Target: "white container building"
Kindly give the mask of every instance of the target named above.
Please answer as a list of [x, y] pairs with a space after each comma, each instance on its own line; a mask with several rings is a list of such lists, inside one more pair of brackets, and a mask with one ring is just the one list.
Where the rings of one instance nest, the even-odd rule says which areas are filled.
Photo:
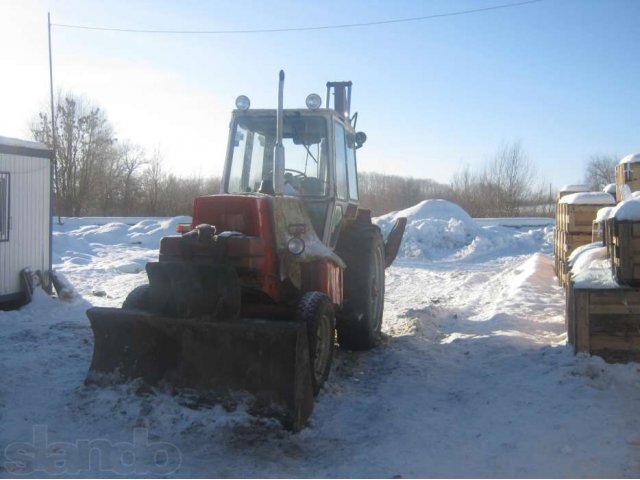
[[25, 269], [40, 273], [46, 290], [50, 291], [50, 285], [52, 230], [51, 220], [52, 172], [52, 153], [44, 144], [4, 137], [0, 136], [0, 308], [22, 304], [29, 300], [30, 296], [22, 273]]

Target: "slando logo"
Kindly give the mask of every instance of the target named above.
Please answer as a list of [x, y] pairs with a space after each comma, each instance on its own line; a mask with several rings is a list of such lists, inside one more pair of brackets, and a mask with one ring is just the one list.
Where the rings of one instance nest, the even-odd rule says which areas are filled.
[[156, 476], [172, 474], [180, 468], [182, 461], [181, 451], [175, 445], [165, 442], [150, 442], [147, 428], [137, 428], [133, 430], [132, 442], [122, 442], [114, 443], [105, 439], [80, 439], [74, 442], [48, 442], [48, 429], [46, 425], [34, 425], [32, 442], [15, 442], [7, 445], [4, 451], [5, 461], [3, 465], [9, 474], [23, 475], [41, 472], [53, 475], [76, 474], [93, 471], [123, 475], [152, 475]]

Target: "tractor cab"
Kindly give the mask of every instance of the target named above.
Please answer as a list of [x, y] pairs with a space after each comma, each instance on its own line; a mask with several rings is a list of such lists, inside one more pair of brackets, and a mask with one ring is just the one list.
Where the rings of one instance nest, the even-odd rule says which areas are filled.
[[[324, 244], [332, 248], [336, 246], [343, 219], [348, 216], [355, 216], [358, 204], [358, 191], [356, 157], [356, 149], [360, 147], [366, 138], [363, 132], [356, 133], [351, 119], [349, 115], [349, 105], [351, 82], [328, 82], [327, 87], [327, 105], [334, 94], [334, 108], [320, 108], [321, 98], [314, 93], [307, 97], [307, 109], [262, 109], [250, 110], [248, 97], [240, 96], [236, 101], [237, 108], [232, 116], [222, 192], [228, 194], [278, 194], [299, 197], [308, 213], [315, 231]], [[279, 169], [276, 161], [279, 141], [283, 152], [283, 163]]]

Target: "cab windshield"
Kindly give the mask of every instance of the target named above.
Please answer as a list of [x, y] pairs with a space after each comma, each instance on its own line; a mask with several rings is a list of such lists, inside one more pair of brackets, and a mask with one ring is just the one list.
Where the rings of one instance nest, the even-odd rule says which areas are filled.
[[[285, 182], [284, 193], [289, 195], [324, 196], [328, 191], [328, 156], [327, 123], [323, 117], [306, 117], [297, 113], [285, 113], [283, 120], [283, 143], [285, 150]], [[235, 123], [231, 139], [233, 145], [227, 190], [230, 193], [249, 193], [259, 191], [262, 181], [270, 182], [272, 178], [274, 150], [276, 142], [276, 119], [275, 115], [267, 115], [239, 117]]]

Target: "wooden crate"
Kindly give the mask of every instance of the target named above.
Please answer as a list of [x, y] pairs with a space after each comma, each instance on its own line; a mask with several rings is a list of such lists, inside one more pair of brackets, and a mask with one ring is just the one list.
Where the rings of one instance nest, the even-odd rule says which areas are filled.
[[624, 287], [612, 289], [591, 289], [575, 288], [574, 283], [569, 283], [567, 290], [565, 318], [569, 343], [574, 346], [574, 352], [585, 352], [600, 356], [609, 362], [640, 361], [640, 289]]
[[592, 236], [591, 233], [575, 233], [560, 231], [559, 234], [559, 251], [561, 258], [568, 259], [572, 252], [579, 247], [591, 243]]
[[560, 230], [557, 234], [557, 242], [555, 258], [556, 272], [560, 285], [567, 285], [570, 280], [570, 274], [568, 266], [568, 260], [570, 256], [578, 247], [592, 243], [591, 241], [592, 237], [590, 234], [564, 232]]
[[605, 205], [599, 204], [585, 204], [558, 202], [556, 205], [556, 225], [554, 233], [554, 269], [561, 285], [566, 284], [570, 278], [567, 266], [567, 261], [572, 252], [577, 248], [587, 244], [592, 243], [594, 222], [598, 212]]
[[640, 190], [640, 163], [636, 162], [632, 162], [630, 163], [623, 163], [616, 165], [615, 169], [616, 183], [616, 198], [617, 202], [622, 202], [622, 186], [627, 185], [632, 192]]
[[596, 218], [598, 210], [604, 206], [602, 205], [566, 204], [559, 204], [562, 205], [558, 228], [563, 231], [575, 233], [583, 233], [591, 235], [592, 231], [592, 221]]
[[612, 218], [611, 225], [611, 234], [609, 251], [611, 257], [613, 273], [618, 283], [635, 287], [640, 287], [640, 222], [628, 221], [618, 221]]

